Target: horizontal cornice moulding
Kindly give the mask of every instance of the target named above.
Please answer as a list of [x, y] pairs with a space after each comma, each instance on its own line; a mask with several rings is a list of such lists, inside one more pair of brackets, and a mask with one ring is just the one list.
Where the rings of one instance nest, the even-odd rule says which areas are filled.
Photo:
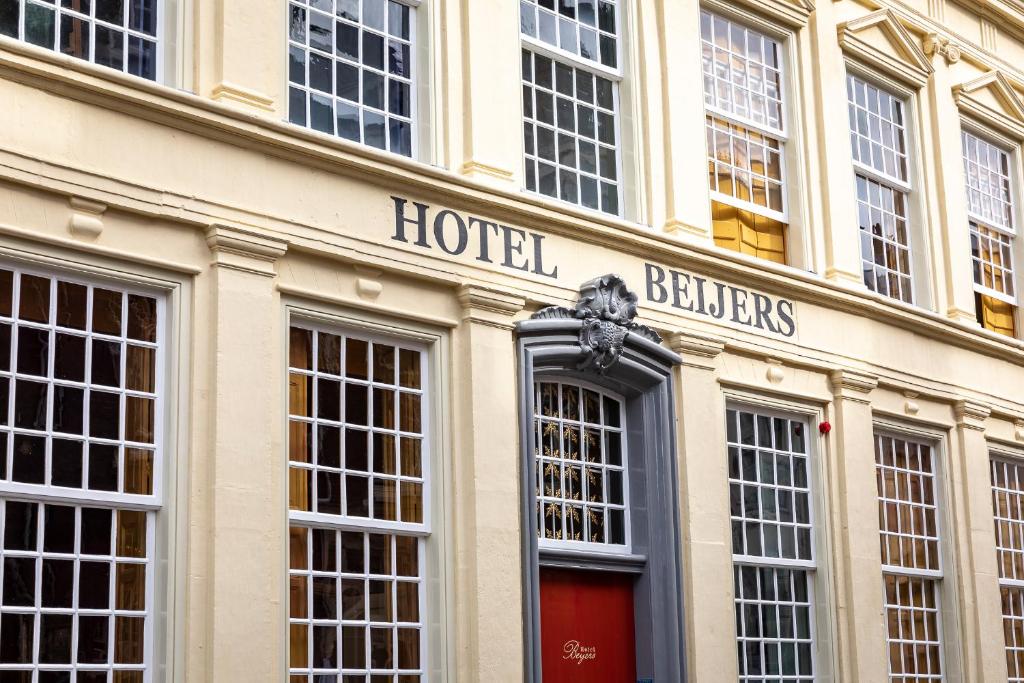
[[811, 0], [707, 0], [708, 6], [713, 9], [723, 8], [734, 11], [741, 10], [749, 10], [756, 14], [762, 15], [786, 25], [794, 29], [799, 29], [807, 25], [810, 15], [815, 10], [815, 3]]
[[[334, 139], [281, 122], [237, 111], [229, 106], [0, 37], [0, 77], [165, 126], [361, 180], [378, 183], [383, 191], [399, 189], [470, 211], [480, 211], [493, 218], [663, 263], [670, 267], [695, 268], [709, 276], [742, 283], [797, 300], [872, 318], [936, 339], [1024, 366], [1024, 342], [986, 333], [933, 312], [889, 301], [864, 289], [852, 289], [799, 269], [768, 263], [683, 236], [668, 235], [649, 227], [552, 204], [526, 193], [496, 189], [465, 178], [455, 173]], [[207, 202], [204, 214], [180, 208], [203, 204], [202, 198], [178, 196], [164, 188], [154, 188], [43, 160], [31, 160], [24, 158], [24, 167], [0, 165], [0, 177], [23, 185], [60, 192], [107, 204], [109, 208], [180, 222], [204, 230], [230, 207]], [[286, 248], [352, 259], [339, 244], [340, 234], [317, 227], [317, 238], [308, 237], [308, 227], [289, 217], [270, 217], [267, 236], [287, 242]], [[411, 268], [423, 279], [452, 283], [450, 263], [443, 266]], [[77, 176], [73, 194], [59, 174]], [[379, 258], [372, 265], [396, 272], [399, 268]]]

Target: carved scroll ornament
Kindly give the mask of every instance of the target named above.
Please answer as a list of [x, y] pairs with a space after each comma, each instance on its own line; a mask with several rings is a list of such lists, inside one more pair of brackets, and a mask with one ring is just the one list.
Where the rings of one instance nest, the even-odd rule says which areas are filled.
[[579, 343], [583, 357], [577, 367], [581, 370], [594, 370], [603, 374], [619, 360], [627, 335], [634, 334], [657, 343], [662, 341], [660, 335], [649, 327], [636, 323], [634, 319], [637, 313], [637, 295], [628, 289], [622, 278], [614, 274], [608, 274], [581, 285], [578, 301], [574, 309], [559, 307], [544, 308], [533, 315], [531, 319], [577, 319], [584, 322], [579, 335]]

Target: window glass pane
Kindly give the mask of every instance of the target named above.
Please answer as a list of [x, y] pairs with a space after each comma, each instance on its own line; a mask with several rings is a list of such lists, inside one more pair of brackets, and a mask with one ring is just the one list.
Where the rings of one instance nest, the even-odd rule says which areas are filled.
[[868, 288], [881, 294], [909, 303], [913, 303], [913, 292], [911, 272], [911, 257], [909, 241], [908, 202], [906, 193], [892, 188], [864, 175], [856, 174], [856, 189], [861, 241], [861, 251], [864, 282]]
[[932, 449], [926, 445], [902, 439], [879, 435], [875, 437], [881, 553], [883, 565], [918, 570], [940, 570], [939, 542], [934, 469], [932, 463]]
[[[626, 464], [623, 450], [621, 404], [615, 397], [574, 385], [554, 382], [538, 382], [535, 387], [535, 473], [538, 495], [537, 500], [538, 534], [543, 541], [564, 541], [608, 545], [628, 545], [623, 521], [627, 508], [628, 493], [625, 489]], [[613, 455], [607, 446], [613, 439], [617, 447]]]
[[546, 0], [520, 0], [520, 24], [522, 34], [612, 69], [617, 68], [618, 52], [617, 0], [560, 0], [556, 4]]
[[712, 110], [744, 119], [781, 133], [783, 129], [780, 48], [776, 41], [752, 29], [706, 11], [701, 12], [702, 57], [705, 105]]
[[813, 683], [813, 642], [811, 634], [811, 615], [812, 605], [808, 588], [808, 575], [806, 571], [744, 565], [734, 565], [734, 577], [738, 667], [740, 682], [784, 681], [795, 683]]
[[808, 455], [801, 444], [794, 444], [788, 437], [792, 429], [801, 432], [807, 429], [802, 421], [736, 410], [742, 422], [749, 421], [753, 428], [747, 443], [738, 441], [734, 432], [728, 443], [728, 454], [730, 465], [730, 492], [733, 528], [739, 530], [734, 535], [733, 555], [749, 557], [769, 557], [790, 560], [812, 561], [810, 509], [810, 486], [805, 473], [808, 468]]
[[[372, 668], [373, 679], [411, 681], [426, 680], [421, 654], [424, 628], [422, 617], [423, 579], [417, 569], [421, 543], [413, 537], [381, 533], [369, 533], [314, 529], [293, 525], [290, 529], [292, 548], [289, 576], [289, 656], [291, 677], [305, 676], [316, 670], [315, 676], [331, 676], [332, 680], [344, 671], [345, 679], [365, 680]], [[304, 552], [296, 553], [294, 547], [306, 548], [307, 543], [324, 549], [319, 560], [315, 550], [312, 570], [308, 570]]]
[[[539, 159], [558, 165], [540, 164], [540, 186], [527, 186], [553, 198], [614, 214], [619, 214], [619, 159], [617, 99], [617, 84], [611, 80], [525, 50], [523, 54], [524, 98], [524, 137], [531, 142], [525, 146], [527, 168], [531, 169]], [[597, 199], [599, 185], [601, 189], [601, 202]]]
[[[152, 80], [156, 80], [156, 55], [159, 31], [158, 18], [162, 9], [159, 0], [80, 0], [61, 2], [64, 11], [56, 11], [51, 0], [48, 5], [28, 0], [0, 0], [0, 34], [15, 38], [71, 56]], [[19, 27], [19, 15], [23, 15], [23, 25]]]
[[998, 147], [964, 130], [962, 134], [963, 157], [968, 207], [968, 211], [979, 220], [992, 226], [1012, 231], [1014, 227], [1009, 154]]
[[[0, 524], [5, 542], [0, 552], [3, 570], [0, 600], [0, 664], [24, 663], [28, 672], [33, 671], [33, 654], [55, 680], [67, 680], [77, 665], [84, 665], [99, 678], [142, 675], [145, 667], [144, 654], [152, 638], [152, 611], [147, 585], [152, 579], [151, 549], [146, 536], [156, 513], [105, 509], [73, 505], [47, 505], [0, 500]], [[112, 525], [115, 518], [131, 517], [130, 529]], [[116, 539], [117, 557], [111, 555], [111, 538]], [[114, 640], [113, 657], [109, 646], [111, 634]], [[130, 553], [121, 552], [127, 543]]]
[[[159, 324], [156, 298], [66, 281], [58, 277], [13, 273], [12, 310], [17, 310], [17, 319], [0, 317], [0, 328], [14, 362], [0, 367], [0, 448], [2, 452], [0, 478], [22, 483], [133, 494], [152, 495], [153, 473], [159, 469], [156, 428], [159, 411]], [[12, 408], [9, 422], [6, 405]]]
[[[423, 523], [423, 474], [420, 450], [425, 419], [422, 392], [422, 352], [389, 343], [374, 342], [293, 326], [290, 337], [289, 461], [292, 508], [340, 517], [344, 515]], [[402, 469], [398, 470], [396, 444], [402, 442]]]
[[908, 169], [905, 122], [902, 101], [890, 93], [850, 74], [847, 82], [851, 145], [854, 160], [886, 176], [903, 181], [908, 181]]
[[[415, 80], [413, 58], [412, 29], [414, 9], [392, 0], [356, 0], [313, 0], [308, 8], [295, 2], [291, 6], [289, 40], [289, 122], [406, 156], [412, 156]], [[324, 96], [338, 99], [332, 105]]]
[[923, 577], [888, 574], [884, 576], [885, 601], [890, 681], [906, 681], [905, 674], [910, 674], [910, 680], [942, 681], [941, 648], [939, 629], [939, 615], [936, 598], [937, 582]]

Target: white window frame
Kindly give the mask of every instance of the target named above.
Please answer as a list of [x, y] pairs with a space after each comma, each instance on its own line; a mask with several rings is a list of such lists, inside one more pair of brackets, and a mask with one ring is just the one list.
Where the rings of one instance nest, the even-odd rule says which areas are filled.
[[[445, 580], [442, 555], [437, 545], [442, 544], [443, 530], [434, 528], [435, 507], [444, 497], [444, 492], [433, 490], [444, 486], [432, 473], [438, 463], [437, 448], [438, 413], [443, 409], [433, 385], [435, 375], [441, 377], [436, 348], [439, 338], [411, 328], [404, 328], [342, 316], [329, 315], [313, 309], [290, 305], [286, 310], [284, 330], [284, 391], [287, 398], [290, 371], [290, 329], [294, 327], [364, 340], [418, 351], [421, 359], [421, 411], [422, 523], [414, 523], [292, 510], [288, 505], [290, 460], [288, 442], [290, 410], [286, 400], [283, 415], [285, 442], [284, 465], [285, 539], [289, 538], [289, 528], [326, 529], [336, 533], [347, 531], [414, 537], [417, 543], [419, 578], [420, 677], [426, 682], [439, 667], [444, 667], [445, 653], [440, 642], [444, 635], [444, 605], [433, 592], [441, 593]], [[286, 649], [284, 673], [290, 675], [291, 668], [287, 655], [290, 639], [291, 612], [287, 608], [284, 623]], [[286, 591], [290, 591], [290, 551], [287, 539], [282, 551]], [[296, 570], [297, 574], [314, 575], [311, 564], [307, 570]], [[332, 575], [340, 579], [344, 574], [339, 567]], [[372, 421], [372, 404], [368, 402], [368, 421]], [[305, 376], [313, 378], [318, 376], [312, 369]], [[315, 425], [319, 419], [311, 416], [309, 421]], [[342, 670], [339, 648], [338, 672]], [[396, 459], [401, 457], [396, 447]], [[393, 621], [390, 628], [398, 628]]]
[[[43, 2], [33, 3], [29, 0], [14, 0], [18, 5], [19, 10], [18, 25], [18, 37], [10, 39], [62, 56], [59, 44], [60, 37], [59, 26], [61, 13], [71, 14], [96, 26], [110, 26], [124, 34], [125, 65], [127, 65], [128, 37], [135, 34], [144, 35], [128, 28], [127, 17], [130, 10], [128, 1], [124, 3], [125, 24], [122, 28], [69, 8], [62, 7], [59, 0], [52, 5]], [[87, 63], [104, 67], [128, 76], [164, 85], [173, 86], [177, 71], [174, 67], [175, 54], [179, 31], [178, 18], [180, 0], [157, 0], [157, 30], [155, 35], [149, 38], [156, 44], [156, 55], [155, 74], [153, 80], [130, 73], [127, 68], [121, 69], [98, 64], [94, 61], [96, 44], [94, 40], [90, 40], [88, 58], [74, 58]], [[53, 10], [55, 14], [54, 44], [50, 46], [40, 46], [29, 42], [25, 37], [26, 8], [27, 4], [37, 4]], [[91, 35], [95, 32], [90, 30]]]
[[[951, 542], [945, 537], [953, 525], [947, 520], [948, 508], [946, 497], [947, 481], [947, 452], [945, 442], [940, 434], [929, 430], [912, 428], [899, 423], [876, 419], [873, 423], [872, 438], [872, 466], [877, 474], [877, 450], [879, 437], [886, 437], [919, 444], [929, 448], [932, 462], [938, 556], [939, 570], [924, 570], [881, 563], [882, 600], [882, 615], [884, 619], [888, 607], [884, 583], [886, 575], [904, 576], [929, 580], [932, 584], [936, 609], [937, 641], [939, 645], [939, 662], [942, 682], [956, 677], [954, 672], [959, 665], [954, 652], [947, 652], [949, 635], [946, 631], [946, 622], [949, 617], [955, 617], [955, 591], [944, 589], [947, 582], [955, 586], [955, 578], [947, 568], [952, 564], [949, 557]], [[876, 502], [882, 500], [880, 492], [876, 491]], [[886, 648], [889, 644], [888, 629], [886, 625]], [[882, 538], [882, 528], [879, 524], [878, 539]], [[901, 678], [901, 674], [889, 674], [890, 679], [893, 675]], [[888, 652], [886, 652], [887, 670], [888, 666]]]
[[[888, 94], [900, 103], [904, 119], [903, 130], [906, 157], [907, 181], [878, 170], [856, 159], [851, 159], [855, 176], [862, 175], [868, 179], [903, 195], [906, 211], [907, 250], [910, 269], [907, 275], [910, 279], [910, 302], [904, 302], [897, 297], [868, 288], [873, 292], [890, 300], [914, 306], [923, 305], [919, 298], [919, 278], [923, 275], [919, 269], [918, 259], [915, 253], [917, 221], [924, 215], [919, 205], [921, 192], [914, 189], [914, 181], [918, 179], [917, 175], [919, 146], [916, 142], [915, 93], [896, 82], [847, 59], [845, 78], [851, 77]], [[854, 186], [854, 206], [859, 211], [858, 200]], [[861, 248], [859, 262], [863, 263], [864, 256]], [[848, 129], [848, 138], [853, 131]], [[886, 267], [887, 272], [893, 270]]]
[[[738, 14], [720, 3], [701, 3], [700, 13], [708, 12], [712, 18], [719, 17], [731, 23], [737, 24], [748, 30], [753, 30], [776, 43], [779, 57], [780, 129], [773, 129], [744, 116], [737, 115], [707, 104], [702, 81], [701, 97], [705, 115], [704, 127], [706, 136], [707, 117], [715, 118], [749, 129], [779, 142], [780, 172], [782, 191], [782, 211], [778, 211], [709, 188], [709, 195], [712, 200], [780, 222], [789, 229], [793, 220], [791, 208], [795, 202], [795, 181], [790, 175], [790, 161], [789, 156], [792, 152], [792, 140], [791, 101], [795, 96], [795, 91], [790, 85], [790, 70], [793, 64], [793, 34], [781, 30], [772, 24], [745, 14]], [[711, 151], [705, 150], [705, 165]], [[699, 35], [699, 41], [703, 45], [703, 36]]]
[[[966, 201], [968, 221], [967, 230], [971, 233], [970, 223], [976, 223], [985, 228], [1010, 238], [1009, 244], [1011, 257], [1009, 269], [1015, 295], [1011, 296], [980, 284], [972, 280], [974, 291], [1015, 306], [1018, 302], [1019, 279], [1017, 275], [1017, 227], [1021, 218], [1021, 195], [1019, 145], [967, 119], [961, 119], [961, 141], [964, 135], [969, 135], [996, 148], [1007, 156], [1010, 187], [1010, 196], [1011, 227], [1000, 226], [971, 211], [969, 201]], [[965, 196], [966, 200], [967, 180], [966, 174], [964, 178]], [[962, 150], [962, 158], [966, 160], [966, 150]]]
[[[1024, 601], [1024, 575], [1016, 579], [1003, 577], [1000, 561], [1000, 550], [1004, 547], [1000, 541], [1000, 535], [998, 529], [999, 520], [997, 508], [993, 504], [993, 517], [997, 567], [997, 580], [1000, 591], [1004, 588], [1009, 588], [1019, 592]], [[1004, 464], [1013, 467], [1024, 469], [1024, 454], [1007, 450], [989, 449], [989, 464], [990, 476], [993, 465]], [[1005, 624], [1008, 617], [1001, 611], [1001, 621], [1004, 633], [1004, 651], [1008, 657], [1011, 651], [1011, 646], [1005, 642]], [[1007, 680], [1015, 683], [1024, 680], [1024, 676], [1019, 677], [1011, 677]], [[997, 489], [994, 480], [989, 488], [993, 496]], [[1016, 648], [1013, 652], [1019, 652], [1021, 648]], [[1024, 509], [1020, 518], [1024, 519]]]
[[[616, 140], [616, 199], [618, 211], [613, 213], [587, 207], [579, 202], [574, 203], [533, 190], [527, 189], [525, 184], [527, 163], [525, 145], [520, 145], [520, 165], [523, 176], [522, 192], [601, 217], [626, 218], [627, 212], [624, 204], [626, 179], [623, 174], [623, 100], [622, 91], [626, 83], [624, 63], [625, 15], [632, 0], [615, 0], [616, 10], [616, 69], [606, 66], [597, 61], [588, 60], [574, 53], [522, 33], [518, 10], [516, 16], [521, 50], [546, 57], [557, 63], [562, 63], [611, 81], [613, 85], [614, 125]], [[520, 95], [520, 129], [527, 120]], [[520, 86], [526, 83], [520, 62]], [[580, 174], [578, 167], [575, 172], [578, 178]], [[519, 0], [513, 0], [519, 9]], [[561, 166], [555, 161], [556, 170]], [[520, 130], [520, 141], [524, 138]], [[530, 88], [537, 87], [532, 82]]]
[[[124, 295], [137, 294], [155, 299], [157, 319], [155, 350], [152, 494], [144, 495], [91, 490], [87, 488], [87, 460], [83, 453], [82, 488], [78, 489], [45, 484], [28, 484], [0, 478], [0, 500], [25, 502], [40, 506], [37, 521], [37, 544], [42, 547], [45, 504], [77, 508], [99, 508], [112, 510], [112, 544], [116, 534], [118, 510], [138, 511], [146, 514], [146, 558], [142, 563], [146, 568], [145, 613], [142, 669], [144, 683], [160, 680], [159, 674], [172, 669], [178, 647], [165, 641], [172, 629], [170, 615], [174, 608], [164, 591], [179, 584], [167, 566], [174, 566], [179, 559], [172, 540], [178, 531], [168, 491], [174, 491], [173, 482], [165, 481], [181, 471], [181, 463], [173, 462], [167, 445], [176, 441], [170, 417], [178, 395], [171, 390], [170, 347], [179, 331], [169, 317], [174, 291], [140, 277], [128, 279], [107, 274], [101, 268], [85, 267], [59, 259], [48, 258], [30, 262], [7, 256], [7, 249], [0, 252], [0, 269], [66, 282], [117, 291]], [[11, 378], [7, 430], [13, 437], [14, 387], [16, 374], [17, 336], [13, 332], [19, 321], [14, 303], [18, 298], [21, 278], [15, 277], [12, 291], [10, 370], [3, 374]], [[4, 612], [40, 615], [41, 581], [39, 574], [46, 551], [5, 551], [0, 537], [0, 556], [38, 557], [35, 607], [4, 608]], [[57, 299], [51, 286], [49, 330], [55, 329]], [[0, 664], [0, 670], [39, 670], [39, 664]], [[52, 390], [55, 343], [49, 349], [50, 377], [41, 378]], [[109, 618], [114, 619], [114, 584], [116, 577], [112, 570], [111, 582]], [[112, 671], [118, 669], [113, 660], [113, 636], [107, 645], [111, 657], [106, 667]], [[41, 608], [77, 616], [80, 608]], [[126, 384], [126, 354], [121, 354], [121, 381]], [[39, 623], [36, 619], [33, 649], [39, 651]], [[119, 459], [119, 488], [124, 479], [124, 460]], [[51, 463], [49, 456], [45, 462], [44, 479], [49, 479]], [[116, 567], [116, 548], [111, 546], [110, 567]], [[80, 548], [80, 525], [76, 524], [75, 547]], [[0, 529], [4, 528], [5, 506], [0, 505]], [[91, 362], [91, 344], [86, 343], [86, 364]], [[73, 585], [73, 605], [78, 599], [78, 582]], [[13, 457], [7, 455], [8, 470], [13, 473]], [[63, 557], [79, 562], [80, 553]], [[74, 670], [77, 665], [58, 665], [64, 670]], [[72, 632], [77, 633], [77, 619], [72, 618]], [[50, 389], [47, 404], [52, 407], [53, 393]], [[85, 315], [91, 319], [91, 298]], [[3, 580], [3, 566], [0, 562], [0, 587]], [[86, 403], [82, 419], [87, 419], [88, 407]], [[13, 438], [8, 438], [10, 449], [13, 453]], [[87, 384], [59, 380], [64, 384]], [[53, 434], [51, 429], [40, 433]]]
[[[560, 539], [546, 539], [543, 534], [543, 526], [538, 520], [538, 546], [541, 550], [582, 551], [592, 554], [632, 557], [632, 503], [630, 493], [630, 466], [628, 446], [628, 433], [626, 407], [626, 400], [621, 394], [588, 381], [556, 375], [538, 373], [535, 379], [534, 393], [541, 383], [553, 383], [559, 386], [566, 385], [590, 390], [619, 402], [620, 427], [611, 429], [621, 434], [621, 444], [623, 483], [623, 498], [625, 543], [621, 545], [588, 541], [579, 541]], [[541, 408], [537, 404], [534, 415], [530, 416], [532, 430], [536, 422], [542, 419], [538, 412]], [[537, 502], [542, 505], [545, 498], [538, 495]], [[533, 457], [533, 464], [538, 463], [539, 457], [536, 453]], [[606, 500], [601, 506], [607, 510], [609, 506]], [[581, 426], [585, 424], [581, 417], [579, 421]], [[566, 489], [563, 482], [562, 488], [563, 494]], [[563, 495], [560, 500], [567, 502]], [[561, 403], [561, 391], [558, 399]], [[581, 459], [581, 468], [585, 467]], [[585, 501], [581, 501], [581, 505], [585, 505]], [[602, 430], [607, 428], [602, 424]], [[537, 513], [531, 509], [531, 514]], [[604, 408], [602, 400], [602, 412]]]
[[[819, 452], [817, 432], [812, 430], [812, 425], [824, 418], [819, 411], [810, 412], [802, 406], [745, 393], [731, 391], [726, 393], [726, 420], [730, 411], [754, 413], [755, 417], [760, 415], [772, 418], [779, 418], [803, 424], [806, 430], [805, 439], [807, 467], [808, 518], [811, 536], [811, 558], [807, 560], [739, 554], [732, 553], [732, 537], [728, 540], [733, 567], [751, 566], [758, 568], [780, 569], [804, 572], [806, 576], [809, 610], [809, 633], [811, 641], [811, 677], [815, 679], [829, 675], [824, 654], [830, 640], [827, 633], [820, 632], [819, 622], [827, 623], [827, 614], [818, 614], [819, 609], [827, 602], [826, 572], [819, 559], [827, 556], [825, 530], [818, 517], [823, 517], [825, 487]], [[777, 676], [797, 680], [808, 676], [798, 674]], [[729, 443], [726, 430], [725, 457], [727, 463]], [[739, 633], [734, 630], [733, 641], [740, 644]], [[767, 679], [775, 676], [762, 673], [761, 677]], [[727, 475], [728, 485], [732, 485], [732, 478]], [[737, 596], [732, 596], [734, 606]]]
[[[410, 7], [409, 44], [412, 63], [410, 81], [410, 156], [403, 155], [387, 147], [383, 149], [372, 146], [363, 140], [362, 113], [366, 108], [362, 103], [362, 73], [365, 68], [361, 58], [357, 67], [360, 75], [360, 102], [355, 105], [360, 114], [360, 141], [350, 140], [337, 134], [337, 64], [341, 60], [336, 53], [331, 55], [331, 69], [332, 91], [329, 95], [332, 102], [334, 134], [317, 130], [310, 125], [308, 97], [313, 91], [309, 84], [309, 62], [308, 55], [311, 49], [307, 44], [301, 47], [308, 54], [304, 62], [305, 80], [304, 85], [293, 85], [290, 80], [290, 50], [294, 43], [291, 38], [289, 29], [292, 2], [285, 0], [284, 7], [285, 42], [283, 53], [284, 84], [283, 91], [285, 105], [284, 122], [313, 134], [325, 136], [332, 140], [338, 140], [380, 153], [414, 161], [426, 161], [423, 149], [430, 149], [429, 123], [426, 119], [426, 107], [421, 108], [421, 99], [427, 90], [431, 69], [431, 55], [421, 35], [426, 36], [430, 33], [429, 27], [428, 8], [422, 6], [431, 0], [385, 0], [385, 13], [388, 1]], [[290, 122], [290, 89], [295, 86], [302, 91], [306, 100], [307, 120], [305, 126]], [[388, 77], [387, 48], [388, 34], [385, 34], [385, 76], [384, 109], [385, 129], [391, 116], [388, 107], [388, 94], [386, 86]], [[303, 6], [309, 11], [308, 0], [295, 0], [296, 4]], [[332, 16], [332, 36], [336, 31], [337, 16]], [[365, 25], [360, 14], [360, 36]], [[386, 140], [391, 137], [388, 131]]]

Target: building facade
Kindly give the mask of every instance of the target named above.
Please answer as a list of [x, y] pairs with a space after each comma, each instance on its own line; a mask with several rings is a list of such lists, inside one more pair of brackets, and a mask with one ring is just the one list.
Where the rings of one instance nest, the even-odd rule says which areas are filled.
[[414, 681], [1024, 681], [1024, 323], [1018, 302], [1024, 162], [1024, 5], [1016, 0], [385, 0], [0, 0], [0, 683], [226, 681], [410, 683]]

